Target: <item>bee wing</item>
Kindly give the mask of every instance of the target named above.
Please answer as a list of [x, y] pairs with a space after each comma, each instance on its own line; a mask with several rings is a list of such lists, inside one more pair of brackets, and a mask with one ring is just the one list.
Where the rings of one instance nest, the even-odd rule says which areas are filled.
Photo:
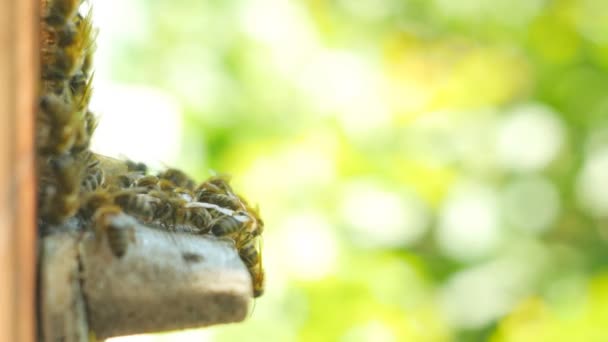
[[[185, 205], [186, 209], [187, 208], [199, 207], [209, 209], [213, 209], [223, 214], [231, 216], [234, 216], [235, 212], [233, 210], [221, 207], [217, 205], [209, 203], [201, 202], [190, 202]], [[244, 222], [246, 221], [242, 221], [240, 222]]]

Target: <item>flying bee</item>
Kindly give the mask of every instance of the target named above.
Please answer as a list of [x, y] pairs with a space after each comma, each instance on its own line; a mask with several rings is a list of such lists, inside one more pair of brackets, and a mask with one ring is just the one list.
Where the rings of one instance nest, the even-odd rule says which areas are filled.
[[135, 242], [135, 234], [134, 229], [135, 223], [133, 219], [122, 212], [121, 208], [111, 205], [109, 206], [104, 206], [96, 210], [93, 219], [95, 226], [95, 230], [98, 237], [106, 236], [107, 238], [108, 244], [113, 254], [118, 258], [123, 257], [127, 252], [129, 243]]
[[49, 0], [47, 3], [47, 12], [45, 17], [44, 15], [44, 21], [51, 26], [57, 27], [67, 24], [65, 23], [72, 19], [77, 12], [81, 2], [81, 0]]
[[183, 171], [176, 169], [170, 168], [158, 174], [158, 179], [165, 179], [170, 181], [178, 187], [185, 188], [189, 190], [193, 190], [195, 186], [195, 182], [187, 175]]
[[114, 202], [120, 206], [124, 211], [137, 217], [146, 222], [153, 220], [155, 215], [155, 208], [159, 201], [156, 198], [146, 194], [140, 194], [134, 191], [124, 190], [114, 194]]
[[249, 216], [245, 215], [242, 212], [235, 215], [230, 215], [222, 216], [216, 220], [213, 224], [211, 228], [212, 233], [216, 236], [224, 236], [233, 234], [242, 231], [252, 219]]

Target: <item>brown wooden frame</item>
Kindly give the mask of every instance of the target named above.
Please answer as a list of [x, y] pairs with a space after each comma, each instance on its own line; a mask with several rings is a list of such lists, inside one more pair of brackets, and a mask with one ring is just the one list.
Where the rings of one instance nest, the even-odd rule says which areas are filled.
[[19, 341], [30, 342], [35, 340], [35, 284], [36, 258], [34, 128], [38, 72], [38, 15], [39, 2], [32, 0], [0, 0], [0, 185], [0, 273], [2, 280], [0, 287], [0, 341]]

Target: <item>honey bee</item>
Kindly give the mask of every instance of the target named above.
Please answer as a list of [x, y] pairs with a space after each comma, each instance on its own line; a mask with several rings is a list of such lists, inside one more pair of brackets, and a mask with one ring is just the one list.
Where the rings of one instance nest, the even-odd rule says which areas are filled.
[[155, 207], [154, 215], [154, 219], [159, 221], [166, 225], [171, 225], [173, 226], [179, 222], [182, 215], [180, 208], [184, 207], [185, 201], [179, 198], [168, 197], [168, 195], [158, 191], [149, 193], [151, 194], [149, 195], [157, 199], [157, 203]]
[[45, 188], [44, 192], [46, 205], [42, 208], [43, 214], [51, 223], [60, 223], [72, 216], [79, 210], [79, 193], [82, 174], [82, 168], [81, 163], [77, 162], [74, 158], [68, 155], [65, 155], [57, 158], [51, 158], [48, 162], [50, 165], [55, 184], [48, 184]]
[[241, 212], [235, 215], [228, 215], [222, 216], [216, 220], [213, 224], [211, 228], [212, 233], [216, 236], [225, 236], [233, 234], [242, 231], [247, 225], [251, 221], [250, 217]]
[[56, 28], [57, 40], [57, 45], [60, 47], [65, 47], [74, 43], [76, 39], [77, 33], [78, 35], [76, 24], [72, 22], [66, 22], [63, 26]]
[[114, 194], [114, 202], [120, 206], [124, 211], [137, 217], [146, 222], [153, 220], [155, 216], [155, 208], [159, 202], [156, 198], [146, 194], [140, 194], [134, 191], [124, 190]]
[[220, 189], [225, 193], [233, 193], [232, 187], [229, 184], [231, 176], [225, 175], [217, 175], [212, 177], [208, 179], [205, 183], [210, 184]]
[[158, 184], [160, 189], [163, 191], [169, 192], [173, 192], [177, 187], [174, 183], [166, 179], [159, 179], [159, 180]]
[[40, 101], [40, 107], [42, 114], [46, 115], [46, 120], [50, 126], [49, 132], [49, 136], [44, 139], [45, 145], [39, 147], [43, 153], [63, 154], [68, 152], [74, 144], [76, 139], [76, 131], [78, 124], [78, 116], [74, 114], [74, 110], [70, 104], [57, 95], [53, 94], [43, 95]]
[[244, 241], [237, 246], [240, 257], [248, 268], [252, 267], [258, 263], [260, 259], [260, 255], [258, 251], [258, 247], [256, 244], [257, 238], [247, 234], [249, 236], [244, 239]]
[[264, 292], [264, 282], [265, 274], [262, 262], [261, 241], [259, 237], [256, 237], [250, 234], [245, 234], [245, 237], [237, 243], [237, 247], [240, 257], [247, 267], [252, 279], [252, 286], [254, 298], [260, 297]]
[[159, 189], [159, 188], [158, 184], [159, 180], [156, 176], [151, 175], [147, 175], [140, 178], [135, 183], [137, 187], [142, 187], [151, 190]]
[[143, 174], [145, 174], [148, 170], [148, 168], [146, 164], [141, 162], [135, 162], [130, 160], [126, 160], [125, 164], [126, 163], [128, 171], [133, 172], [139, 172]]
[[237, 196], [233, 195], [226, 194], [208, 193], [199, 193], [199, 196], [196, 201], [210, 203], [218, 205], [222, 207], [228, 208], [233, 210], [237, 210], [242, 208], [241, 202]]
[[183, 208], [186, 214], [185, 223], [190, 224], [199, 229], [198, 233], [204, 233], [208, 232], [211, 223], [213, 219], [212, 215], [205, 209], [200, 207], [196, 207], [192, 208]]
[[257, 298], [263, 295], [265, 286], [265, 272], [262, 265], [260, 256], [260, 261], [257, 267], [249, 270], [252, 277], [253, 293], [253, 298]]
[[96, 166], [97, 167], [89, 167], [87, 175], [84, 178], [82, 182], [81, 189], [86, 192], [90, 192], [95, 190], [103, 184], [104, 180], [104, 172], [100, 167]]
[[63, 80], [71, 78], [76, 72], [81, 65], [84, 57], [83, 51], [79, 46], [72, 45], [65, 48], [53, 50], [50, 54], [50, 62], [44, 64], [42, 74], [43, 79], [56, 80]]
[[158, 174], [158, 179], [165, 179], [170, 181], [178, 187], [185, 188], [189, 190], [193, 190], [195, 186], [195, 182], [187, 175], [184, 172], [177, 169], [170, 168]]
[[46, 16], [43, 17], [46, 23], [52, 26], [58, 27], [67, 24], [65, 23], [72, 19], [77, 12], [81, 2], [81, 0], [48, 0], [48, 6]]
[[73, 152], [80, 152], [84, 150], [88, 149], [94, 131], [97, 126], [97, 121], [95, 117], [92, 112], [88, 111], [84, 115], [84, 120], [76, 132], [73, 147]]
[[187, 189], [178, 187], [172, 190], [173, 195], [183, 199], [188, 202], [191, 202], [193, 199], [193, 195], [191, 191]]
[[113, 254], [118, 258], [122, 257], [126, 254], [130, 242], [135, 242], [135, 235], [134, 228], [135, 222], [129, 216], [125, 215], [119, 207], [115, 206], [104, 206], [96, 210], [93, 219], [97, 236], [107, 236], [108, 244]]
[[112, 206], [114, 199], [111, 193], [105, 190], [99, 190], [87, 194], [83, 200], [80, 210], [80, 212], [86, 219], [90, 219], [95, 213], [98, 209], [104, 206]]

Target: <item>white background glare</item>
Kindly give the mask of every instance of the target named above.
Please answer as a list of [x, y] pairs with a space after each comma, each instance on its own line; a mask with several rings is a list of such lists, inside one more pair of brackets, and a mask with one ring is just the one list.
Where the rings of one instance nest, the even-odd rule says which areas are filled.
[[427, 213], [422, 203], [412, 195], [390, 192], [372, 184], [356, 183], [348, 186], [344, 192], [344, 197], [340, 211], [343, 220], [352, 230], [352, 235], [356, 243], [369, 247], [394, 247], [412, 244], [419, 240], [426, 230], [428, 221]]
[[333, 231], [328, 221], [323, 217], [317, 214], [311, 213], [300, 213], [288, 217], [281, 225], [281, 237], [280, 254], [284, 269], [288, 272], [293, 279], [310, 280], [319, 280], [335, 271], [338, 260], [338, 248], [336, 239], [333, 235]]
[[505, 168], [523, 172], [539, 170], [545, 167], [556, 157], [564, 142], [565, 130], [562, 123], [551, 109], [545, 106], [537, 104], [527, 104], [518, 107], [509, 112], [500, 125], [497, 140], [497, 150], [499, 159]]
[[471, 183], [454, 186], [446, 201], [440, 211], [439, 225], [437, 231], [437, 239], [440, 247], [446, 255], [461, 261], [472, 261], [489, 255], [500, 242], [501, 234], [499, 223], [497, 196], [493, 189], [483, 185]]

